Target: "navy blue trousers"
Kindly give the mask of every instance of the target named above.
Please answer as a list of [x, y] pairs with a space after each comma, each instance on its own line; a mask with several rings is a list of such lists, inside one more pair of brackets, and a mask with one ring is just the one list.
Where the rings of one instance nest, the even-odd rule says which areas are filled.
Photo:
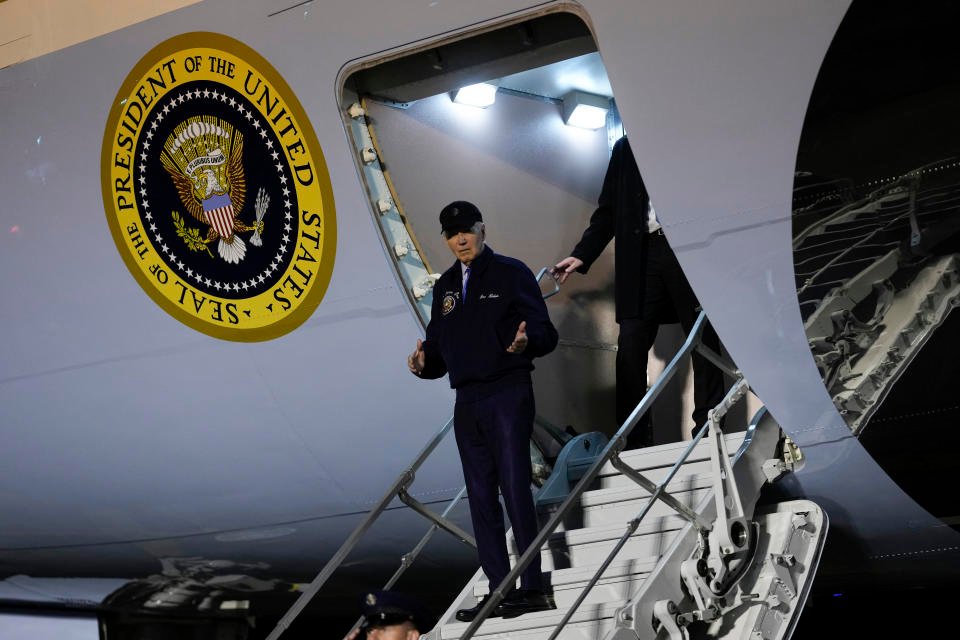
[[[481, 398], [458, 392], [454, 413], [454, 428], [464, 474], [480, 564], [493, 590], [506, 576], [510, 569], [505, 536], [505, 524], [498, 494], [502, 494], [519, 552], [523, 553], [538, 534], [538, 525], [531, 490], [531, 465], [529, 446], [535, 412], [533, 392], [530, 384], [519, 384], [505, 387]], [[541, 562], [539, 553], [521, 575], [521, 588], [542, 590]]]

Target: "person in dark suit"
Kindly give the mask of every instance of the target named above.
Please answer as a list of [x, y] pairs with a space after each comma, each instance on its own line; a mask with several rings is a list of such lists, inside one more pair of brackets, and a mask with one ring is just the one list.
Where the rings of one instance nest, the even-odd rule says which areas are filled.
[[[440, 213], [442, 232], [456, 260], [434, 285], [431, 318], [426, 331], [426, 341], [418, 340], [416, 349], [408, 358], [408, 368], [417, 377], [433, 379], [449, 374], [450, 386], [455, 389], [454, 430], [463, 468], [480, 563], [493, 590], [510, 572], [505, 536], [505, 526], [498, 493], [502, 494], [519, 552], [524, 553], [539, 532], [531, 491], [531, 465], [529, 446], [535, 412], [531, 375], [533, 358], [549, 354], [557, 345], [558, 335], [549, 318], [540, 290], [531, 270], [518, 260], [497, 254], [485, 243], [485, 229], [480, 211], [470, 202], [458, 201], [447, 205]], [[507, 618], [554, 607], [543, 591], [539, 554], [521, 576], [521, 588], [509, 592], [494, 612]], [[457, 611], [458, 620], [472, 621], [484, 604], [483, 600], [474, 607]]]
[[[574, 271], [585, 274], [610, 241], [615, 238], [615, 295], [616, 319], [620, 326], [617, 357], [616, 419], [618, 427], [624, 423], [647, 391], [647, 354], [655, 340], [659, 325], [679, 321], [684, 331], [689, 333], [700, 311], [699, 303], [663, 233], [625, 135], [615, 143], [604, 180], [597, 207], [579, 242], [569, 256], [556, 264], [552, 272], [561, 284]], [[722, 373], [701, 356], [693, 353], [695, 407], [692, 416], [698, 427], [705, 423], [708, 411], [722, 400]], [[628, 437], [627, 449], [654, 445], [649, 410]], [[704, 328], [703, 343], [716, 352], [720, 353], [720, 341], [710, 325]]]

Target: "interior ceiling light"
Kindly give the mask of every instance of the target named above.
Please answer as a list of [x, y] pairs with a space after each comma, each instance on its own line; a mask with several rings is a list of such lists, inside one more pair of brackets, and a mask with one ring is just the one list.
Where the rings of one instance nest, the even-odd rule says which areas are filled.
[[484, 108], [494, 104], [497, 90], [497, 86], [489, 83], [478, 83], [458, 89], [454, 94], [453, 101], [459, 103]]
[[565, 124], [581, 128], [595, 130], [604, 127], [606, 123], [606, 118], [609, 108], [609, 99], [603, 96], [585, 93], [578, 91], [572, 91], [563, 96], [563, 119]]

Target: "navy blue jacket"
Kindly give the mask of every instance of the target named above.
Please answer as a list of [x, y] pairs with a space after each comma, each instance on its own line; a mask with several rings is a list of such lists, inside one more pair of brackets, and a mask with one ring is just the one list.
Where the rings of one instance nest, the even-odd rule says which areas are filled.
[[[449, 373], [451, 387], [461, 392], [472, 388], [493, 390], [502, 384], [529, 383], [533, 358], [549, 354], [557, 346], [558, 334], [551, 322], [538, 285], [530, 269], [518, 260], [497, 254], [488, 246], [471, 264], [466, 301], [461, 300], [462, 274], [460, 262], [456, 261], [440, 278], [434, 286], [432, 312], [424, 344], [425, 366], [419, 377], [434, 379]], [[515, 337], [521, 321], [525, 321], [528, 344], [521, 354], [507, 352]]]

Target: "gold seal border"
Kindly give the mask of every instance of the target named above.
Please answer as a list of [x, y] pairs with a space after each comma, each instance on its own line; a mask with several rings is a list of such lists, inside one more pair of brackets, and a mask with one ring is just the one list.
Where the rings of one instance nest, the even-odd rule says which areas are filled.
[[[332, 186], [325, 158], [314, 129], [298, 98], [277, 70], [261, 55], [244, 43], [225, 35], [212, 32], [188, 32], [165, 40], [148, 51], [131, 70], [118, 90], [105, 123], [101, 154], [101, 189], [105, 213], [115, 245], [128, 270], [143, 290], [157, 305], [180, 322], [202, 333], [221, 339], [242, 342], [266, 341], [285, 335], [303, 324], [312, 314], [322, 301], [332, 276], [337, 247], [336, 214]], [[195, 48], [220, 49], [243, 60], [279, 90], [285, 105], [301, 125], [300, 131], [315, 170], [316, 187], [320, 192], [323, 241], [323, 251], [318, 260], [316, 279], [301, 304], [268, 326], [249, 328], [217, 326], [186, 312], [156, 288], [127, 249], [124, 231], [120, 226], [117, 209], [113, 201], [111, 176], [113, 160], [113, 144], [127, 98], [145, 74], [165, 57]]]

